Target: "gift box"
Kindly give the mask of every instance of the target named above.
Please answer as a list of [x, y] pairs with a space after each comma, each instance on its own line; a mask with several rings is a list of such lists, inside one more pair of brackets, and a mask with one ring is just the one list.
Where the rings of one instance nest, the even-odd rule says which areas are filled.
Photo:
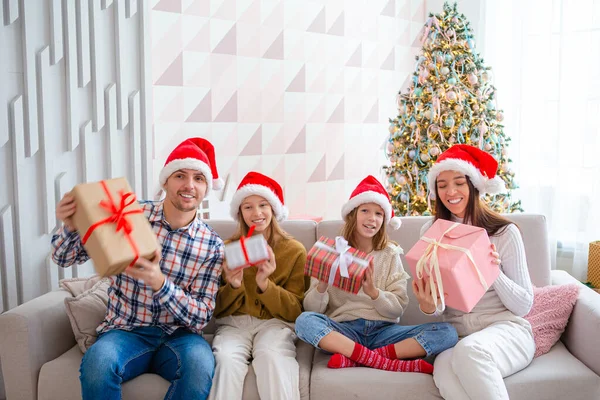
[[590, 281], [595, 288], [600, 288], [600, 241], [596, 241], [589, 244], [588, 262], [588, 266], [587, 279], [589, 283]]
[[343, 237], [339, 236], [334, 239], [330, 239], [322, 236], [314, 245], [307, 255], [307, 261], [305, 265], [305, 275], [313, 277], [330, 285], [352, 293], [357, 294], [362, 287], [363, 277], [366, 270], [372, 257], [363, 252], [349, 246], [347, 242]]
[[[430, 280], [436, 306], [439, 311], [443, 311], [446, 306], [465, 312], [470, 312], [493, 283], [499, 274], [499, 266], [495, 263], [495, 259], [491, 254], [491, 245], [486, 229], [439, 219], [428, 230], [423, 236], [410, 250], [405, 257], [408, 263], [414, 280], [423, 277]], [[440, 302], [437, 301], [437, 294], [440, 294]]]
[[71, 192], [75, 199], [76, 205], [76, 211], [73, 217], [73, 221], [80, 235], [86, 251], [93, 261], [96, 272], [102, 276], [116, 275], [122, 272], [140, 257], [152, 259], [156, 251], [159, 247], [157, 238], [134, 195], [130, 186], [125, 178], [115, 178], [94, 183], [80, 184], [75, 186]]
[[260, 263], [269, 259], [268, 245], [263, 235], [255, 235], [229, 243], [224, 246], [225, 258], [229, 270], [237, 270], [246, 268]]

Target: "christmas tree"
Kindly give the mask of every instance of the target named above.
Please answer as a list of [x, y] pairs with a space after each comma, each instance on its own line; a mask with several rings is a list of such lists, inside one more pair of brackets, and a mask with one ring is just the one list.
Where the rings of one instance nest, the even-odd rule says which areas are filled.
[[508, 212], [523, 211], [520, 201], [511, 202], [510, 191], [517, 188], [514, 179], [514, 173], [510, 168], [511, 159], [507, 156], [507, 146], [511, 139], [504, 134], [502, 122], [504, 114], [496, 106], [495, 88], [491, 83], [491, 69], [484, 65], [484, 61], [474, 50], [475, 44], [471, 27], [465, 16], [457, 11], [456, 2], [452, 7], [445, 2], [443, 13], [436, 15], [430, 14], [423, 31], [421, 52], [416, 58], [416, 66], [409, 86], [405, 93], [398, 93], [398, 116], [390, 121], [390, 137], [386, 152], [390, 164], [383, 167], [386, 173], [394, 212], [398, 215], [431, 215], [434, 205], [427, 188], [427, 174], [439, 154], [455, 143], [464, 143], [476, 146], [490, 153], [499, 163], [498, 175], [506, 182], [507, 193], [484, 197], [485, 202], [496, 212]]

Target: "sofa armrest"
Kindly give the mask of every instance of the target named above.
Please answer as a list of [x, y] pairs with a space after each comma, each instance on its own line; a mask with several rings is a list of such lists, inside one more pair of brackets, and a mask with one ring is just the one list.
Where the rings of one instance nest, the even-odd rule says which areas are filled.
[[551, 275], [553, 285], [558, 285], [576, 283], [581, 286], [579, 296], [572, 313], [565, 331], [562, 336], [561, 340], [572, 354], [598, 375], [600, 375], [600, 330], [600, 295], [584, 285], [566, 272], [562, 271], [554, 270]]
[[3, 372], [7, 399], [18, 399], [37, 400], [37, 394], [39, 373], [43, 364], [60, 356], [75, 344], [75, 340], [68, 317], [65, 310], [64, 299], [71, 296], [67, 291], [53, 291], [25, 303], [5, 313], [0, 316], [0, 360], [3, 366]]

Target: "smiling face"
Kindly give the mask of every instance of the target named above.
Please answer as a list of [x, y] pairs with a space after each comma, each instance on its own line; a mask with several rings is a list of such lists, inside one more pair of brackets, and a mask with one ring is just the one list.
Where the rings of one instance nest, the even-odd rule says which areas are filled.
[[384, 220], [384, 211], [378, 204], [372, 203], [366, 203], [357, 207], [355, 233], [361, 237], [372, 239], [380, 230]]
[[260, 233], [266, 232], [271, 223], [273, 216], [273, 211], [269, 202], [264, 197], [256, 195], [252, 195], [245, 198], [240, 206], [240, 210], [244, 221], [249, 227], [253, 225], [255, 226], [255, 232]]
[[451, 213], [460, 218], [464, 218], [469, 199], [470, 191], [466, 176], [462, 172], [447, 170], [449, 171], [444, 171], [439, 174], [436, 181], [437, 197]]
[[171, 174], [165, 183], [164, 188], [166, 192], [165, 202], [166, 200], [176, 209], [182, 212], [187, 212], [194, 211], [198, 208], [206, 193], [207, 183], [205, 176], [200, 172], [196, 170], [186, 169], [182, 169]]

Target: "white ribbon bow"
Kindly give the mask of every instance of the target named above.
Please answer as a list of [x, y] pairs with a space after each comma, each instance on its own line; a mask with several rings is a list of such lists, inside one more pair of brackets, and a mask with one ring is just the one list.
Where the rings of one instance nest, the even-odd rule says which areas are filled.
[[[427, 272], [429, 276], [431, 290], [435, 308], [440, 312], [445, 311], [445, 298], [438, 257], [437, 253], [439, 248], [450, 250], [456, 250], [465, 253], [473, 266], [483, 287], [487, 291], [489, 287], [482, 274], [477, 266], [469, 249], [449, 244], [441, 243], [442, 238], [461, 223], [455, 223], [444, 232], [438, 240], [424, 236], [421, 239], [429, 244], [424, 253], [419, 260], [416, 267], [416, 275], [418, 279], [422, 279], [427, 265], [429, 265]], [[440, 304], [441, 308], [438, 307], [437, 296], [438, 292], [440, 296]]]
[[316, 242], [315, 246], [326, 251], [338, 254], [340, 255], [334, 262], [331, 268], [328, 283], [329, 285], [333, 285], [338, 268], [342, 277], [349, 278], [348, 268], [353, 261], [364, 268], [368, 267], [369, 263], [368, 261], [355, 257], [348, 252], [351, 248], [345, 238], [341, 236], [337, 236], [335, 239], [335, 248], [327, 245], [321, 242]]

